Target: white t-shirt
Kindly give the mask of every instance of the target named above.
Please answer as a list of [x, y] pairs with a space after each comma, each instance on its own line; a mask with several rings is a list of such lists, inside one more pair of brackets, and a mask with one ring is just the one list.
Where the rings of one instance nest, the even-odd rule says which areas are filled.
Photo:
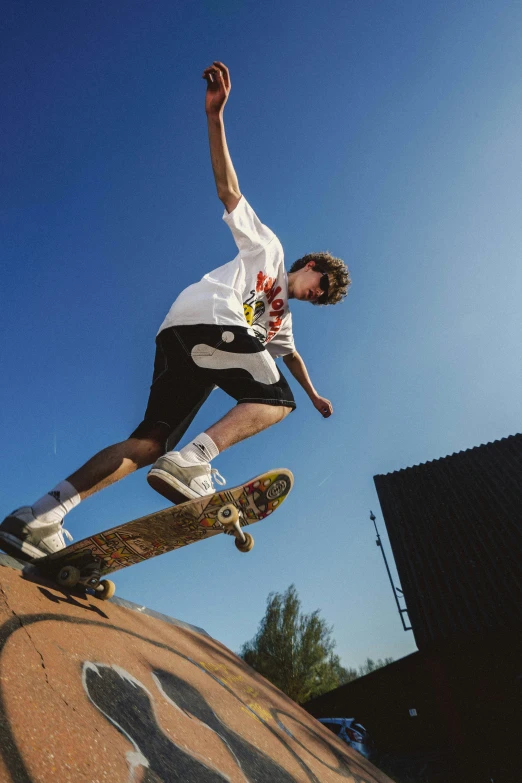
[[232, 213], [224, 212], [223, 219], [230, 227], [239, 252], [232, 261], [208, 273], [198, 282], [184, 289], [172, 305], [159, 331], [172, 326], [205, 324], [248, 326], [273, 357], [282, 356], [295, 350], [292, 329], [292, 320], [288, 305], [288, 282], [284, 264], [284, 253], [280, 242], [273, 232], [260, 221], [243, 195]]

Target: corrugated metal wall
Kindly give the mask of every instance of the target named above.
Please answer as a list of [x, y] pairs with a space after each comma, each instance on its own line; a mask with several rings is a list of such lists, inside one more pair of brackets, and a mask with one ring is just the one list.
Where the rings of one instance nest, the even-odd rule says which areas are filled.
[[436, 642], [492, 630], [522, 627], [522, 435], [518, 434], [507, 438], [417, 466], [384, 475], [376, 475], [374, 479], [402, 586], [414, 635], [420, 650]]

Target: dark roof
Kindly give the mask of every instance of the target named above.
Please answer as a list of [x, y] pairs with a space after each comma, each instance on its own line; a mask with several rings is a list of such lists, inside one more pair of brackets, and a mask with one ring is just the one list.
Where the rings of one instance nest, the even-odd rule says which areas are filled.
[[416, 466], [374, 477], [375, 482], [417, 644], [420, 649], [431, 643], [490, 630], [522, 625], [522, 434], [517, 435]]

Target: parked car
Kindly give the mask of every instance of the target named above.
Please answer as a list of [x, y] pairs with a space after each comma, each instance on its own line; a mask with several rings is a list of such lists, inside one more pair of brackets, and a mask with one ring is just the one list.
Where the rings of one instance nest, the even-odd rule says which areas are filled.
[[369, 758], [371, 752], [369, 735], [365, 728], [353, 718], [320, 718], [319, 721], [328, 728], [335, 733], [338, 737], [367, 758]]

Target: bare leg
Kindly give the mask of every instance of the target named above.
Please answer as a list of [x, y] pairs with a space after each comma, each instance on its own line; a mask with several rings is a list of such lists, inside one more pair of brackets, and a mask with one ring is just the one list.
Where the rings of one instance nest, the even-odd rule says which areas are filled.
[[111, 485], [138, 469], [153, 463], [165, 451], [162, 441], [151, 438], [147, 439], [130, 438], [123, 442], [107, 447], [94, 456], [78, 470], [67, 479], [79, 493], [82, 500], [98, 491]]
[[[146, 439], [130, 438], [120, 443], [107, 447], [94, 456], [67, 479], [78, 492], [82, 500], [120, 480], [136, 470], [154, 463], [164, 452], [164, 441], [159, 434], [157, 439], [152, 437]], [[242, 403], [233, 408], [219, 421], [206, 431], [221, 451], [259, 432], [280, 421], [292, 410], [288, 407], [254, 403]]]
[[260, 432], [285, 418], [292, 411], [290, 407], [256, 403], [241, 403], [232, 409], [219, 421], [206, 430], [206, 434], [212, 439], [221, 452], [232, 445]]

